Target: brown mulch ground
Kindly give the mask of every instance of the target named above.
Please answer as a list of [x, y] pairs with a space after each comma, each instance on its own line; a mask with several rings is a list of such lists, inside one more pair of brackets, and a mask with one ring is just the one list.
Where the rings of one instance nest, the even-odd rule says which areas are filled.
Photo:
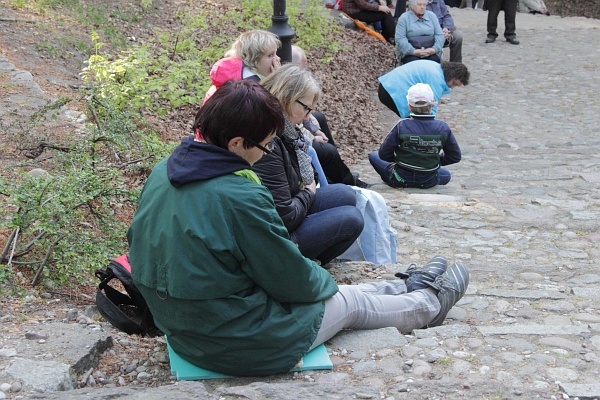
[[549, 10], [552, 14], [559, 15], [563, 17], [572, 16], [578, 16], [598, 19], [600, 16], [600, 1], [596, 0], [546, 0], [545, 2]]

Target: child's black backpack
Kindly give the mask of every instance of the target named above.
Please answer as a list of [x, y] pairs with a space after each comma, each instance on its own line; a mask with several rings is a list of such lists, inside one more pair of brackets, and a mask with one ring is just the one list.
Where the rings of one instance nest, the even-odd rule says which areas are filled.
[[[155, 335], [157, 331], [150, 311], [145, 300], [137, 288], [134, 286], [131, 274], [131, 267], [128, 260], [128, 256], [125, 254], [111, 261], [105, 269], [100, 269], [96, 270], [95, 274], [100, 280], [96, 297], [96, 305], [101, 315], [110, 323], [115, 327], [129, 334], [144, 334]], [[126, 291], [126, 294], [109, 285], [109, 282], [114, 278], [118, 279]]]

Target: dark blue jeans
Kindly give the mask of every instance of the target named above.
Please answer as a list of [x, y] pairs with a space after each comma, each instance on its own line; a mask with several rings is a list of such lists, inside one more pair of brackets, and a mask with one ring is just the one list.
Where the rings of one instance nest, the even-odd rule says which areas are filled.
[[379, 156], [377, 151], [369, 153], [369, 161], [384, 182], [393, 187], [398, 188], [412, 187], [419, 188], [429, 188], [438, 185], [445, 185], [450, 181], [451, 177], [450, 171], [444, 168], [440, 168], [435, 172], [420, 172], [412, 171], [398, 167], [395, 162], [389, 162], [382, 160]]
[[356, 206], [356, 196], [354, 190], [345, 184], [332, 184], [317, 189], [315, 200], [311, 207], [305, 220], [291, 235], [292, 240], [297, 244], [301, 252], [305, 257], [318, 260], [324, 265], [340, 255], [349, 248], [362, 232], [364, 224], [362, 215]]

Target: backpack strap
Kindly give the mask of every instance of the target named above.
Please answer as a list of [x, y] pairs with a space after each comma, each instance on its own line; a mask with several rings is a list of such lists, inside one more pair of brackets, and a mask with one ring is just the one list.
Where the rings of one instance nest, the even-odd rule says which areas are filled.
[[96, 304], [101, 315], [110, 323], [117, 328], [129, 334], [145, 334], [146, 330], [143, 326], [137, 323], [130, 318], [113, 302], [104, 294], [100, 288], [99, 288], [96, 295]]
[[[94, 273], [101, 281], [98, 286], [96, 297], [96, 304], [99, 312], [107, 321], [117, 328], [129, 334], [146, 334], [153, 325], [153, 320], [145, 301], [141, 294], [133, 284], [130, 273], [130, 266], [128, 269], [116, 260], [123, 262], [122, 256], [112, 261], [106, 269], [99, 269]], [[121, 305], [136, 306], [142, 318], [142, 323], [137, 323], [124, 313], [119, 307]], [[109, 285], [109, 281], [116, 278], [120, 280], [129, 295], [123, 293], [115, 289]]]

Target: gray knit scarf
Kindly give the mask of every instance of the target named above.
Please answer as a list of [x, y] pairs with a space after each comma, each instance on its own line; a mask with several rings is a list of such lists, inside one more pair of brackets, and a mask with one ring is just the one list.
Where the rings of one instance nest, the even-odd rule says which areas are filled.
[[311, 158], [308, 154], [308, 148], [310, 145], [304, 136], [296, 129], [286, 116], [284, 130], [282, 135], [286, 142], [291, 142], [296, 152], [298, 162], [303, 185], [311, 184], [314, 180], [314, 171]]

